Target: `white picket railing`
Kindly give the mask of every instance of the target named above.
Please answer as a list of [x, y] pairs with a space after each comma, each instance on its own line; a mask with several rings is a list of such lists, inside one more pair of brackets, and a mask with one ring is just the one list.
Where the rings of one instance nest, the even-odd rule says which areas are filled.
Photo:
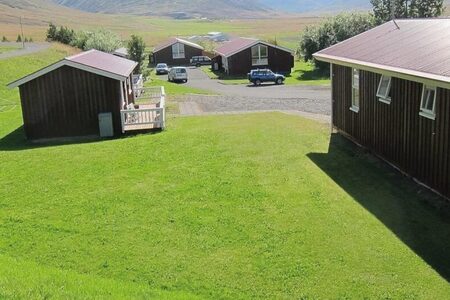
[[[146, 104], [138, 104], [143, 108], [131, 109], [125, 109], [121, 110], [122, 131], [145, 129], [156, 128], [165, 129], [165, 92], [164, 87], [152, 87], [150, 88], [144, 88], [142, 95], [146, 95], [138, 98], [134, 100], [139, 103], [143, 103], [142, 99], [146, 99]], [[154, 107], [149, 107], [150, 106], [156, 106]]]

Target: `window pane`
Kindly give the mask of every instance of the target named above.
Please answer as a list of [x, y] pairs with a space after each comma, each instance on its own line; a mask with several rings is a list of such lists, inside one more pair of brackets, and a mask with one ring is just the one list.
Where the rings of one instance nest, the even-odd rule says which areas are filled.
[[258, 52], [259, 47], [257, 46], [255, 46], [251, 48], [252, 53], [252, 57], [255, 58], [259, 58], [259, 50]]
[[377, 95], [379, 97], [385, 98], [390, 97], [390, 87], [391, 77], [386, 76], [382, 76], [380, 81], [379, 88]]
[[352, 86], [355, 88], [359, 88], [359, 70], [355, 69], [353, 69], [353, 71]]
[[267, 58], [268, 54], [268, 50], [267, 46], [261, 45], [260, 46], [260, 54], [261, 58]]
[[353, 106], [359, 107], [360, 102], [359, 99], [359, 89], [353, 89]]
[[425, 109], [430, 110], [428, 111], [433, 111], [435, 95], [435, 91], [433, 90], [427, 90], [426, 100]]

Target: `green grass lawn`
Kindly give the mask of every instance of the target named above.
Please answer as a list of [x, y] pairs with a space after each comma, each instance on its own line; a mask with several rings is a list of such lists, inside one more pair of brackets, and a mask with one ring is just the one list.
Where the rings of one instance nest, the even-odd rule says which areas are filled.
[[[286, 79], [285, 84], [290, 85], [304, 84], [307, 85], [330, 85], [329, 74], [324, 74], [314, 69], [314, 67], [311, 63], [307, 63], [303, 61], [295, 61], [294, 67], [292, 72]], [[218, 79], [222, 81], [222, 83], [227, 84], [235, 85], [236, 84], [249, 84], [248, 79], [244, 76], [229, 76], [225, 74], [217, 72], [212, 71], [209, 66], [203, 66], [202, 69], [211, 79]]]
[[[279, 113], [198, 117], [169, 117], [167, 130], [161, 133], [82, 143], [35, 145], [24, 141], [19, 107], [0, 114], [0, 298], [72, 298], [243, 299], [265, 298], [276, 299], [448, 299], [450, 295], [449, 222], [426, 203], [437, 198], [338, 136], [330, 136], [328, 126], [298, 117]], [[8, 81], [64, 54], [54, 50], [36, 55], [36, 63], [28, 57], [15, 58], [15, 64], [28, 62], [34, 66], [4, 70], [13, 63], [0, 62], [0, 70]], [[2, 82], [0, 92], [11, 100], [17, 101], [17, 91], [6, 91]]]

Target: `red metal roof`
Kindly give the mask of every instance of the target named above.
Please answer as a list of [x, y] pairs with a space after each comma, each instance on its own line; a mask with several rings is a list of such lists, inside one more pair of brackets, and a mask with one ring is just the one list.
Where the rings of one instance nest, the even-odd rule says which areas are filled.
[[185, 45], [203, 50], [205, 49], [201, 46], [192, 42], [188, 41], [187, 41], [183, 39], [173, 37], [169, 39], [158, 45], [154, 48], [154, 52], [157, 52], [170, 46], [171, 46], [176, 43], [181, 43]]
[[107, 53], [96, 50], [92, 50], [84, 52], [66, 58], [66, 60], [81, 64], [90, 67], [110, 73], [125, 77], [128, 77], [133, 71], [136, 66], [136, 62], [120, 57]]
[[317, 60], [334, 61], [388, 70], [399, 73], [436, 80], [450, 82], [450, 19], [410, 19], [391, 21], [340, 43], [318, 52], [314, 55]]
[[236, 38], [228, 42], [225, 42], [222, 46], [216, 49], [216, 52], [226, 57], [231, 55], [242, 50], [252, 46], [256, 43], [258, 42], [258, 40], [249, 38]]

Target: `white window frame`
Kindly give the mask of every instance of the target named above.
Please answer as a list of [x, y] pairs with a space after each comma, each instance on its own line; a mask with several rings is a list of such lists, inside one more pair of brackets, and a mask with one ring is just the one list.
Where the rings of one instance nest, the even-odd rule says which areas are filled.
[[173, 59], [184, 59], [185, 57], [185, 45], [181, 43], [176, 43], [172, 45], [172, 55]]
[[[257, 45], [256, 45], [251, 48], [252, 62], [252, 66], [263, 66], [268, 65], [268, 46], [260, 44], [259, 44]], [[262, 53], [261, 49], [264, 48], [266, 49], [266, 55], [262, 57]], [[257, 48], [258, 55], [256, 56], [253, 55], [253, 50], [255, 49]]]
[[[435, 120], [436, 116], [436, 108], [437, 92], [437, 88], [438, 87], [424, 84], [423, 85], [422, 95], [420, 107], [420, 111], [419, 115], [426, 118], [433, 120]], [[430, 100], [428, 96], [428, 91], [434, 91], [433, 106], [432, 110], [427, 109], [428, 103], [426, 102]]]
[[[360, 92], [359, 82], [360, 76], [360, 70], [358, 69], [353, 68], [352, 71], [352, 104], [350, 108], [350, 110], [356, 113], [359, 113], [360, 107], [360, 99], [361, 101]], [[357, 75], [358, 82], [355, 82], [355, 78]], [[356, 90], [358, 93], [358, 97], [356, 97]]]
[[[377, 96], [379, 101], [387, 104], [391, 104], [391, 97], [389, 97], [390, 91], [391, 91], [392, 77], [390, 76], [382, 75], [380, 80], [377, 92]], [[385, 94], [382, 94], [381, 91], [383, 82], [385, 82], [385, 79], [388, 79], [388, 84], [385, 91]]]

